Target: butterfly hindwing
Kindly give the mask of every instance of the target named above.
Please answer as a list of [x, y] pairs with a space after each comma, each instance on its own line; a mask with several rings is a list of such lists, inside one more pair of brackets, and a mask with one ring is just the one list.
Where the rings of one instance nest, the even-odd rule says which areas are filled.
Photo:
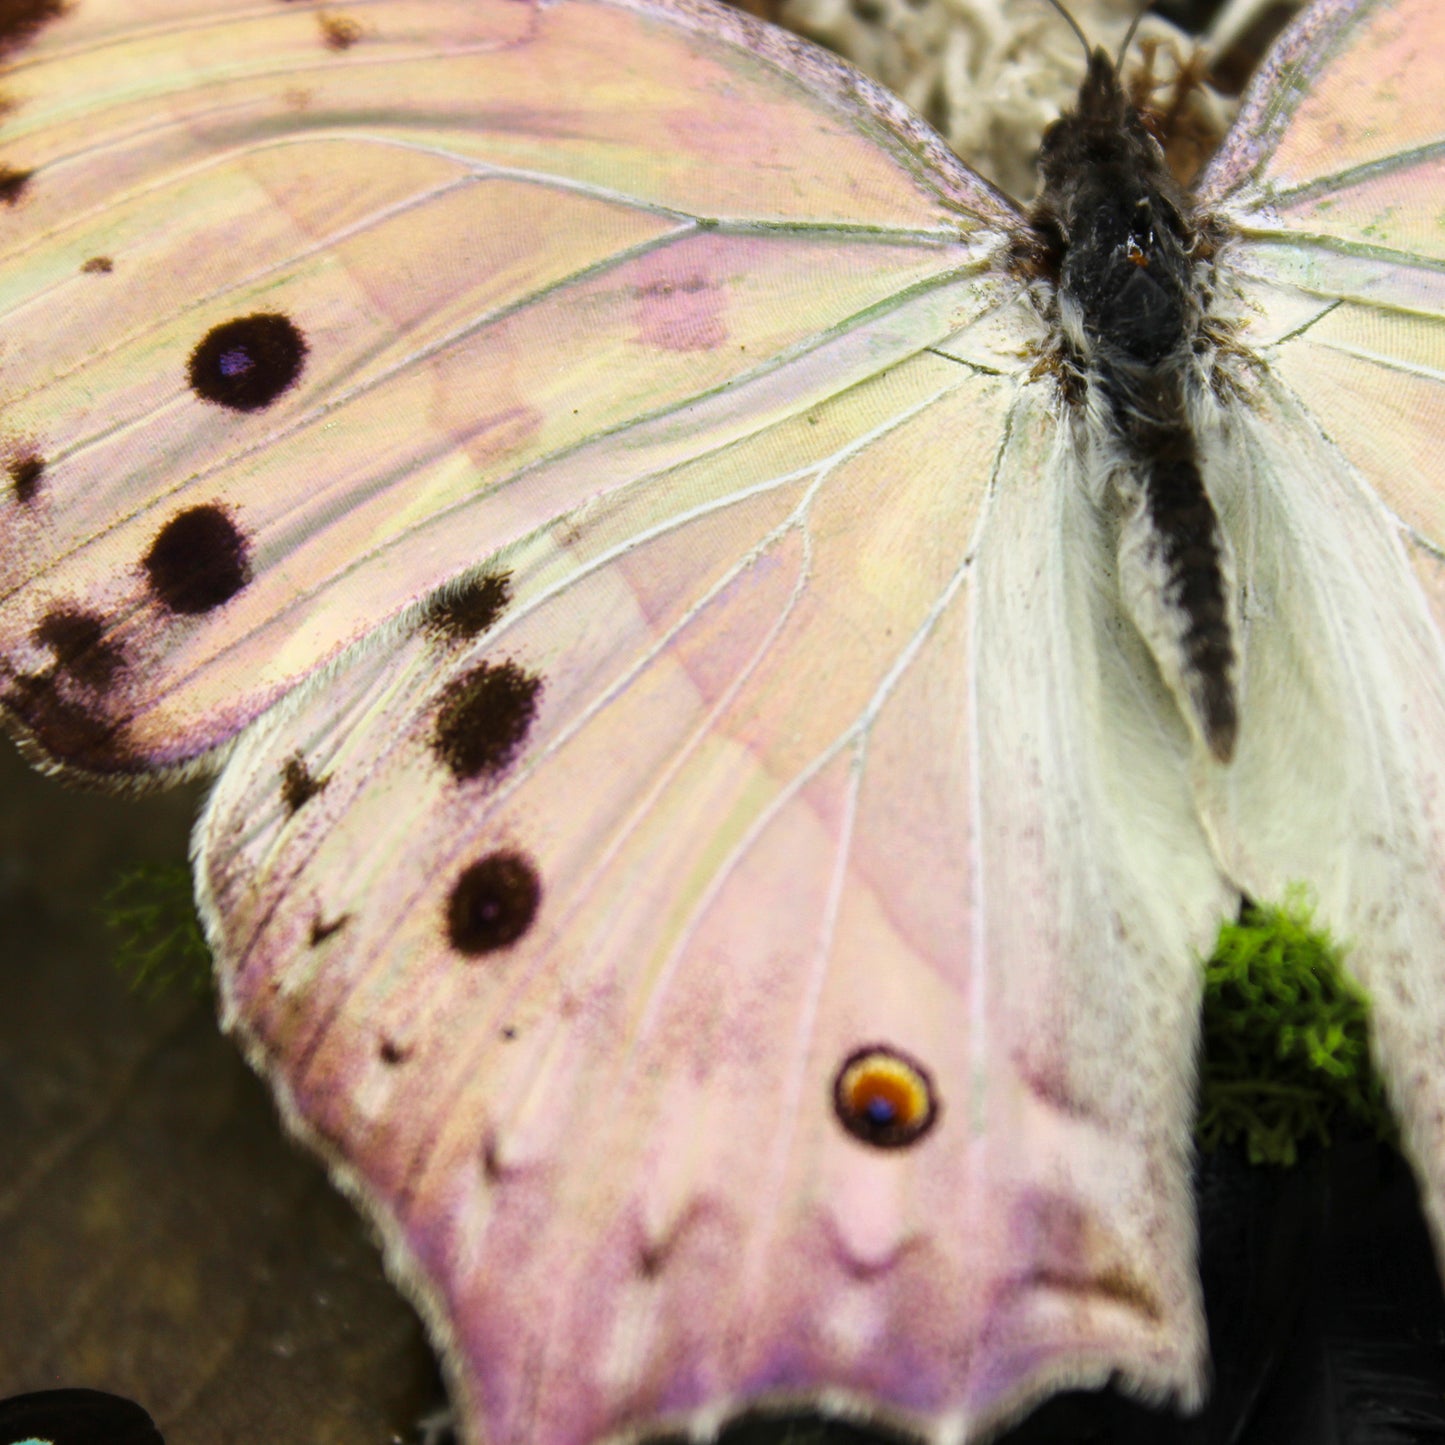
[[1440, 904], [1445, 868], [1445, 611], [1441, 439], [1445, 431], [1445, 261], [1445, 115], [1438, 76], [1445, 16], [1430, 0], [1359, 3], [1314, 6], [1257, 80], [1236, 132], [1205, 178], [1204, 192], [1235, 233], [1223, 255], [1243, 302], [1238, 337], [1263, 364], [1245, 398], [1214, 427], [1213, 476], [1240, 554], [1243, 595], [1243, 696], [1255, 726], [1244, 729], [1234, 766], [1210, 779], [1200, 795], [1223, 865], [1253, 897], [1276, 898], [1301, 881], [1311, 888], [1321, 921], [1347, 944], [1346, 963], [1372, 998], [1375, 1051], [1420, 1174], [1438, 1238], [1445, 1237], [1445, 1096], [1441, 1096], [1438, 1040], [1445, 1025], [1445, 913]]
[[[979, 588], [997, 586], [1023, 607], [1063, 611], [1098, 583], [1075, 564], [1016, 585], [1017, 550], [983, 522], [987, 507], [1059, 498], [1040, 399], [1019, 411], [1017, 447], [995, 450], [1010, 421], [1012, 384], [924, 355], [864, 388], [668, 480], [511, 560], [490, 630], [464, 644], [436, 617], [256, 728], [233, 756], [198, 833], [198, 864], [229, 1017], [301, 1126], [380, 1221], [396, 1269], [424, 1301], [481, 1438], [583, 1439], [676, 1417], [711, 1418], [748, 1398], [831, 1399], [941, 1430], [994, 1422], [1054, 1386], [1125, 1372], [1134, 1383], [1191, 1397], [1198, 1391], [1200, 1335], [1187, 1186], [1187, 1058], [1176, 1049], [1196, 988], [1147, 938], [1178, 920], [1124, 881], [1123, 830], [1088, 825], [1102, 721], [1060, 732], [1048, 713], [1071, 706], [1027, 655], [990, 665], [1018, 669], [1008, 707], [982, 719], [967, 658], [998, 643], [977, 635]], [[935, 1119], [910, 1148], [861, 1141], [839, 1113], [846, 1066], [873, 1051], [919, 1069]], [[1028, 877], [980, 862], [1043, 789], [1065, 818], [1040, 839], [1045, 866]], [[1101, 995], [1126, 918], [1141, 941], [1139, 985], [1126, 1002]], [[1188, 940], [1212, 928], [1223, 898], [1211, 868], [1194, 871]], [[450, 709], [476, 685], [475, 747], [447, 733]], [[700, 503], [666, 528], [647, 524], [644, 509], [663, 493]], [[1175, 852], [1203, 853], [1179, 787]], [[1039, 1030], [1041, 999], [1069, 1000], [1053, 1029]], [[555, 552], [566, 546], [582, 564], [556, 581]], [[735, 499], [699, 504], [762, 467]], [[960, 439], [945, 453], [927, 444], [941, 430]], [[1082, 734], [1062, 755], [1039, 741]], [[1101, 1016], [1119, 1035], [1095, 1049]], [[1161, 750], [1188, 746], [1177, 726]]]

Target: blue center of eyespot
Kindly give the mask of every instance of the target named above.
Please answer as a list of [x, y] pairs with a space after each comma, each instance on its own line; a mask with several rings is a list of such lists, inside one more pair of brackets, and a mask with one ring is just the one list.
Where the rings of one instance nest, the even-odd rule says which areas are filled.
[[879, 1126], [891, 1125], [898, 1119], [897, 1111], [893, 1104], [886, 1097], [879, 1095], [872, 1098], [866, 1103], [864, 1111], [870, 1123]]
[[52, 1440], [32, 1436], [24, 1440], [12, 1442], [12, 1445], [55, 1445]]
[[246, 372], [251, 369], [253, 362], [248, 352], [240, 348], [224, 351], [219, 360], [219, 368], [223, 376], [232, 377]]

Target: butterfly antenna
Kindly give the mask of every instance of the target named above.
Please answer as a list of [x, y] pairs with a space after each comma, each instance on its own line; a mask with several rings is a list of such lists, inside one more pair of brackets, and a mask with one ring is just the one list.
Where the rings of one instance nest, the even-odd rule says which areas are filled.
[[1120, 45], [1115, 61], [1115, 72], [1121, 71], [1124, 59], [1142, 20], [1152, 7], [1153, 0], [1144, 0], [1143, 4], [1138, 9]]
[[1047, 0], [1050, 5], [1059, 13], [1076, 35], [1085, 53], [1086, 66], [1091, 56], [1091, 48], [1087, 37], [1074, 17], [1060, 0]]

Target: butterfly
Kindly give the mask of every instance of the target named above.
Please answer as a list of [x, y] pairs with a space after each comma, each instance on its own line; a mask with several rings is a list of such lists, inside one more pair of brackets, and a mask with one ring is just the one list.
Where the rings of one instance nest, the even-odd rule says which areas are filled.
[[1317, 0], [1275, 49], [1193, 194], [1175, 188], [1103, 55], [1042, 149], [1043, 198], [1026, 213], [961, 164], [919, 119], [840, 60], [705, 0], [360, 0], [341, 9], [277, 0], [87, 0], [22, 8], [8, 26], [1, 149], [0, 708], [31, 758], [76, 780], [121, 788], [217, 770], [192, 851], [227, 1026], [272, 1086], [284, 1118], [369, 1216], [440, 1349], [467, 1439], [561, 1445], [680, 1426], [701, 1434], [750, 1406], [805, 1403], [955, 1443], [989, 1431], [1060, 1389], [1108, 1380], [1191, 1409], [1206, 1390], [1188, 1142], [1202, 955], [1222, 918], [1305, 882], [1373, 1003], [1374, 1041], [1437, 1234], [1444, 1224], [1445, 662], [1437, 453], [1445, 432], [1441, 14], [1431, 0]]

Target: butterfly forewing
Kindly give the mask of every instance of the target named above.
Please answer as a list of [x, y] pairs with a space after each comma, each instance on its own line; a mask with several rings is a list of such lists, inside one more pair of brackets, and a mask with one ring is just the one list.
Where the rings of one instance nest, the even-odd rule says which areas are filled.
[[1238, 128], [1203, 182], [1202, 194], [1239, 234], [1225, 249], [1230, 274], [1244, 282], [1240, 337], [1304, 402], [1328, 436], [1399, 518], [1405, 538], [1438, 552], [1445, 543], [1437, 441], [1445, 422], [1445, 109], [1430, 65], [1445, 45], [1445, 13], [1428, 0], [1392, 4], [1339, 3], [1315, 8], [1259, 79]]
[[1380, 163], [1393, 164], [1436, 149], [1445, 119], [1445, 104], [1431, 68], [1437, 60], [1444, 16], [1430, 0], [1322, 0], [1309, 8], [1260, 66], [1236, 123], [1199, 183], [1198, 192], [1202, 202], [1213, 205], [1232, 192], [1248, 198], [1256, 186], [1283, 192], [1328, 186], [1334, 178], [1366, 173]]
[[[881, 98], [872, 117], [802, 88], [757, 49], [635, 11], [582, 6], [573, 19], [503, 0], [492, 5], [367, 7], [354, 46], [328, 47], [318, 9], [204, 7], [129, 30], [106, 24], [103, 4], [56, 23], [17, 76], [18, 100], [5, 154], [25, 180], [0, 284], [10, 308], [5, 418], [7, 598], [0, 620], [9, 712], [44, 755], [92, 775], [126, 776], [177, 764], [215, 747], [319, 664], [478, 559], [637, 474], [599, 457], [566, 488], [535, 481], [535, 468], [648, 417], [676, 416], [699, 397], [775, 371], [841, 329], [873, 326], [915, 292], [986, 265], [1008, 213], [980, 184], [972, 189], [919, 169], [901, 110]], [[887, 342], [861, 343], [831, 389], [940, 338], [990, 300], [979, 292], [919, 311]], [[729, 87], [747, 100], [756, 153], [741, 163], [739, 127], [672, 111], [687, 97]], [[739, 189], [689, 213], [671, 165], [723, 175]], [[43, 202], [53, 183], [78, 176], [88, 204], [69, 196], [48, 224]], [[662, 160], [640, 143], [648, 125], [680, 137]], [[776, 120], [811, 118], [781, 156]], [[463, 96], [488, 98], [463, 119]]]

